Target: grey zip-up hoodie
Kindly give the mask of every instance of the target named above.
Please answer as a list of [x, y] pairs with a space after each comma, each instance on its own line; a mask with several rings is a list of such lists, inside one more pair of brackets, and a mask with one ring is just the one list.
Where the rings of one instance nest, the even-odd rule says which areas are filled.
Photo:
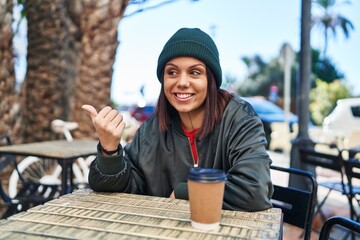
[[[189, 140], [182, 131], [179, 118], [174, 119], [172, 124], [168, 131], [160, 132], [158, 119], [153, 116], [140, 126], [133, 139], [124, 149], [125, 155], [121, 148], [118, 156], [103, 157], [99, 152], [97, 157], [91, 164], [89, 176], [90, 187], [95, 191], [112, 191], [151, 195], [155, 196], [168, 197], [174, 190], [176, 198], [187, 198], [187, 177], [188, 169], [194, 165]], [[225, 109], [221, 122], [217, 125], [212, 133], [202, 140], [197, 139], [196, 144], [199, 159], [198, 163], [199, 167], [221, 169], [225, 171], [227, 175], [224, 197], [223, 208], [233, 210], [258, 211], [273, 207], [270, 201], [273, 191], [273, 187], [270, 176], [270, 168], [271, 160], [265, 148], [266, 142], [262, 123], [250, 104], [240, 98], [234, 97], [229, 103]]]

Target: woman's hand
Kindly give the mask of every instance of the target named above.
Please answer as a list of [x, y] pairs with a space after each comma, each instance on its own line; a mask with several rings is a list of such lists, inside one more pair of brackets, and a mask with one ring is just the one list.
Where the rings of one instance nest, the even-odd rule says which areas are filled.
[[125, 123], [123, 121], [123, 116], [114, 109], [108, 106], [105, 107], [98, 113], [95, 108], [91, 105], [83, 105], [82, 107], [90, 116], [96, 131], [98, 135], [101, 146], [106, 150], [111, 151], [117, 149], [120, 142], [121, 136], [123, 131], [125, 127]]
[[174, 191], [173, 191], [169, 197], [169, 198], [174, 199], [176, 199]]

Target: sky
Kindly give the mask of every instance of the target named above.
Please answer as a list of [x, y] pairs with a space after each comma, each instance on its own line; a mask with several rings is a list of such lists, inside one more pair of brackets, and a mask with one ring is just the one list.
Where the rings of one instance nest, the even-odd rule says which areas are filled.
[[[214, 0], [201, 0], [194, 2], [187, 0], [179, 0], [169, 4], [165, 4], [160, 7], [148, 10], [123, 18], [119, 24], [119, 44], [114, 65], [113, 80], [111, 90], [111, 99], [121, 105], [130, 105], [145, 102], [152, 104], [156, 102], [160, 89], [160, 84], [156, 76], [157, 59], [166, 41], [181, 27], [197, 27], [208, 33], [214, 40], [219, 50], [223, 76], [235, 76], [240, 83], [247, 74], [247, 69], [240, 57], [259, 55], [266, 61], [278, 56], [282, 45], [287, 42], [295, 52], [300, 50], [300, 26], [301, 0], [243, 0], [239, 1], [229, 0], [218, 1]], [[360, 65], [359, 61], [360, 53], [360, 0], [352, 0], [350, 4], [339, 4], [335, 11], [350, 19], [356, 29], [350, 33], [350, 38], [346, 39], [340, 29], [338, 29], [337, 36], [329, 40], [328, 55], [336, 65], [345, 75], [346, 80], [354, 95], [360, 95]], [[311, 32], [311, 44], [313, 48], [322, 49], [323, 45], [323, 35], [315, 27]], [[126, 9], [125, 16], [137, 10], [137, 6], [131, 5]], [[144, 85], [144, 99], [140, 93], [140, 89]], [[164, 0], [151, 0], [150, 3], [164, 2]], [[344, 1], [338, 0], [339, 3]]]

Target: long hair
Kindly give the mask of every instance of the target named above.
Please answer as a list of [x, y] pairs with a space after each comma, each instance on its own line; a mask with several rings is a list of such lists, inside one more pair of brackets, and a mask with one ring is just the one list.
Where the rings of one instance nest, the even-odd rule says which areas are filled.
[[[217, 88], [215, 78], [211, 70], [207, 67], [206, 69], [208, 85], [207, 94], [205, 101], [205, 114], [202, 126], [199, 130], [198, 135], [200, 139], [204, 138], [213, 131], [216, 125], [221, 121], [225, 108], [230, 100], [233, 96], [228, 92], [222, 89]], [[171, 124], [172, 119], [177, 115], [177, 111], [168, 101], [165, 95], [164, 90], [163, 77], [160, 82], [162, 82], [161, 89], [156, 108], [155, 113], [159, 120], [159, 127], [161, 131], [167, 131]]]

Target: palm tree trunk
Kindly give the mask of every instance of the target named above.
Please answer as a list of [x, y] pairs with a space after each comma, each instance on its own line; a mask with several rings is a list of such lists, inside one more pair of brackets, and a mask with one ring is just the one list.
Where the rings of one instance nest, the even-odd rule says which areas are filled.
[[0, 135], [5, 134], [9, 134], [13, 140], [16, 135], [13, 128], [16, 122], [18, 110], [17, 99], [17, 95], [15, 91], [16, 82], [15, 77], [12, 46], [12, 41], [13, 35], [11, 29], [13, 18], [12, 16], [13, 6], [12, 0], [8, 0], [4, 1], [0, 1], [0, 104]]
[[110, 93], [113, 70], [112, 69], [118, 44], [117, 37], [117, 29], [118, 23], [122, 17], [129, 0], [106, 0], [102, 1], [92, 0], [82, 1], [82, 13], [80, 19], [80, 30], [82, 34], [81, 40], [80, 61], [80, 66], [76, 83], [76, 91], [74, 108], [73, 113], [73, 120], [79, 123], [79, 129], [73, 133], [76, 138], [96, 138], [95, 131], [89, 116], [80, 108], [84, 104], [91, 104], [98, 110], [106, 106], [111, 104], [110, 99]]
[[[311, 65], [311, 48], [310, 41], [311, 19], [311, 0], [302, 0], [301, 2], [302, 6], [301, 11], [301, 32], [300, 59], [299, 61], [300, 65], [298, 82], [297, 86], [298, 90], [297, 97], [297, 105], [299, 120], [299, 130], [298, 135], [293, 142], [290, 155], [291, 158], [290, 163], [290, 167], [302, 169], [304, 167], [302, 163], [300, 158], [299, 147], [301, 143], [300, 140], [303, 138], [309, 138], [308, 127], [310, 115], [309, 108], [309, 93], [310, 87]], [[289, 183], [291, 186], [295, 186], [306, 189], [308, 188], [307, 184], [298, 177], [294, 176], [290, 176]]]
[[53, 119], [59, 118], [67, 120], [71, 114], [71, 104], [73, 100], [77, 67], [77, 58], [76, 43], [72, 34], [70, 21], [63, 0], [26, 0], [25, 6], [28, 22], [28, 50], [27, 61], [28, 65], [27, 74], [23, 84], [22, 108], [23, 120], [23, 134], [25, 142], [48, 140], [56, 138], [50, 128], [50, 124]]
[[24, 142], [42, 141], [59, 138], [51, 130], [51, 121], [57, 118], [76, 121], [80, 124], [78, 133], [75, 133], [75, 137], [95, 137], [91, 121], [81, 109], [82, 104], [88, 103], [100, 108], [110, 104], [110, 92], [113, 64], [117, 46], [117, 25], [125, 10], [129, 0], [109, 0], [105, 1], [87, 0], [80, 1], [58, 0], [27, 0], [25, 6], [28, 22], [28, 54], [27, 59], [28, 65], [27, 74], [22, 87], [22, 131], [24, 138]]

